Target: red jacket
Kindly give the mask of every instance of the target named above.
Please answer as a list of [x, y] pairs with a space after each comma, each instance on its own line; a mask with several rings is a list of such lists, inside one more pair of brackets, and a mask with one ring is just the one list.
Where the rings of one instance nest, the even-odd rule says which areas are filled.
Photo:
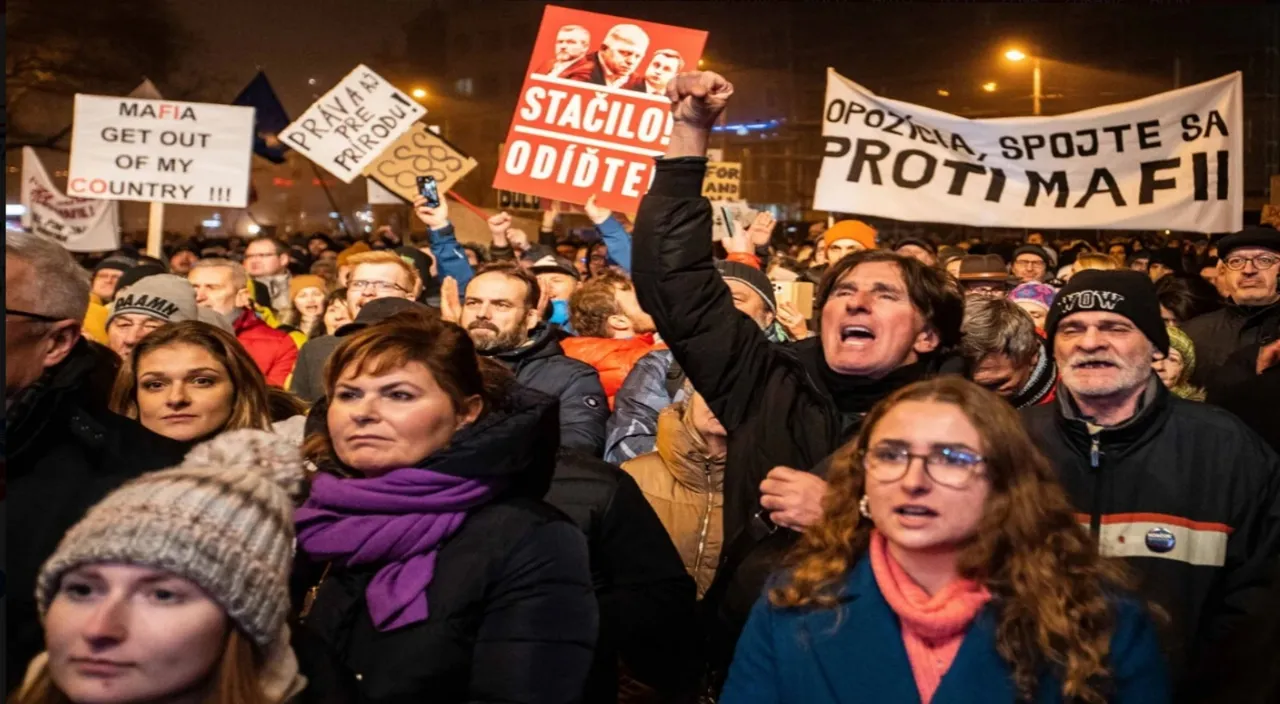
[[655, 349], [666, 349], [664, 344], [655, 344], [654, 335], [650, 333], [627, 339], [588, 337], [571, 337], [561, 340], [561, 345], [566, 356], [587, 363], [597, 370], [611, 410], [614, 406], [614, 398], [626, 377], [639, 359]]
[[265, 376], [268, 385], [283, 388], [286, 380], [292, 372], [298, 356], [298, 347], [287, 333], [272, 328], [263, 321], [251, 309], [244, 309], [234, 323], [236, 337]]

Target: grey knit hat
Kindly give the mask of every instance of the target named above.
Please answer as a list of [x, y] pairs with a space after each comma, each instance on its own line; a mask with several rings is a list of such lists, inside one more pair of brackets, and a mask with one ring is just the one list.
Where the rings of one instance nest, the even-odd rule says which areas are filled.
[[198, 319], [195, 291], [187, 279], [171, 274], [155, 274], [141, 279], [129, 286], [118, 291], [110, 307], [106, 325], [120, 315], [129, 314], [145, 315], [167, 322], [179, 322]]
[[294, 497], [299, 496], [304, 476], [303, 461], [297, 448], [270, 433], [254, 429], [228, 432], [191, 450], [181, 466], [135, 478], [104, 498], [67, 532], [56, 551], [43, 565], [37, 580], [36, 601], [43, 620], [66, 572], [86, 564], [124, 563], [164, 570], [192, 581], [223, 607], [230, 619], [264, 651], [282, 634], [289, 603], [288, 582], [296, 542], [293, 520]]

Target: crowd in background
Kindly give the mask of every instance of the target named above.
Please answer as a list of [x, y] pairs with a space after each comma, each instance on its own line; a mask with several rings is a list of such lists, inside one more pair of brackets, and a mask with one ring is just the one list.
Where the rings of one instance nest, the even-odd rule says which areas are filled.
[[[859, 218], [816, 223], [795, 238], [767, 212], [719, 242], [702, 192], [706, 136], [733, 88], [715, 73], [678, 76], [671, 145], [633, 222], [588, 201], [589, 237], [568, 236], [566, 215], [547, 211], [537, 233], [525, 233], [502, 211], [489, 219], [489, 245], [459, 243], [446, 200], [412, 204], [428, 234], [416, 243], [406, 231], [170, 241], [159, 259], [128, 248], [89, 259], [32, 234], [6, 234], [6, 504], [10, 522], [7, 684], [17, 702], [674, 701], [979, 701], [1266, 702], [1280, 694], [1280, 232], [1258, 225], [1227, 235], [1030, 233], [1022, 236], [888, 238]], [[778, 293], [793, 283], [813, 284], [812, 312]]]

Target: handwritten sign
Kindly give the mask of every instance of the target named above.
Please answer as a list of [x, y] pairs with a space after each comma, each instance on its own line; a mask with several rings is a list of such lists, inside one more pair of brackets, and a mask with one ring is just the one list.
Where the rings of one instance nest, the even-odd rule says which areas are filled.
[[450, 143], [421, 124], [415, 124], [412, 128], [393, 143], [367, 168], [365, 174], [376, 180], [387, 189], [405, 199], [411, 201], [418, 195], [416, 181], [417, 176], [432, 176], [436, 179], [438, 191], [442, 194], [448, 191], [462, 178], [478, 166], [476, 160], [463, 153]]

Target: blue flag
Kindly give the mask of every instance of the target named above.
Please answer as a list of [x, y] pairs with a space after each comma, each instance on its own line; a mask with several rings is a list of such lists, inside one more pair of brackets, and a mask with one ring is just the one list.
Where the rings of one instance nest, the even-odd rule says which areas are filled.
[[291, 122], [263, 71], [259, 71], [251, 81], [234, 100], [233, 104], [255, 108], [255, 131], [254, 150], [256, 154], [274, 163], [279, 164], [284, 162], [286, 146], [279, 140], [278, 134], [288, 126]]

